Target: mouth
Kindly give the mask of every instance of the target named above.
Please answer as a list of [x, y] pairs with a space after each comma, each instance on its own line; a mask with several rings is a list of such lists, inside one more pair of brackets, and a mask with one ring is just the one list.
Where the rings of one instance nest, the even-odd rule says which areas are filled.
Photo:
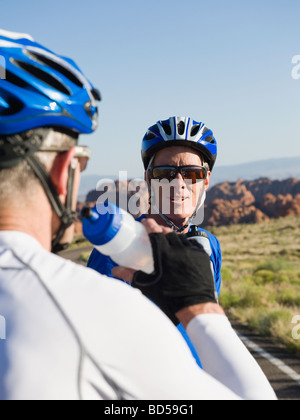
[[190, 198], [186, 196], [181, 197], [183, 196], [176, 196], [174, 197], [170, 197], [170, 202], [177, 203], [181, 203]]

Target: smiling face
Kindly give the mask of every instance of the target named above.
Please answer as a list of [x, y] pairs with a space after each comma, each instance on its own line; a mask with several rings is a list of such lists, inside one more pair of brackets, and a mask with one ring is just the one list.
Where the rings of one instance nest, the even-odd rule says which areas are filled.
[[[185, 181], [179, 172], [169, 188], [170, 184], [163, 187], [154, 179], [151, 183], [156, 203], [160, 211], [174, 222], [178, 226], [185, 224], [186, 220], [190, 218], [194, 213], [201, 198], [209, 186], [210, 172], [208, 172], [207, 180], [203, 180], [193, 184], [189, 180]], [[198, 153], [190, 148], [173, 146], [163, 149], [156, 154], [152, 167], [163, 166], [172, 166], [176, 167], [183, 166], [203, 166], [204, 162]]]

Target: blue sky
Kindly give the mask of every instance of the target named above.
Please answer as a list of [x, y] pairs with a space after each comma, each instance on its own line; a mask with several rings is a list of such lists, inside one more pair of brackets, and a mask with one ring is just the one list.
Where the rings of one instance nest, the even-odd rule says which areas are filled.
[[157, 0], [145, 1], [130, 0], [42, 1], [0, 0], [1, 11], [0, 25], [3, 29], [30, 33], [37, 41], [60, 54], [72, 57], [102, 93], [103, 101], [100, 105], [100, 126], [95, 134], [83, 138], [82, 142], [88, 144], [94, 151], [87, 174], [112, 175], [122, 170], [129, 170], [129, 176], [140, 176], [142, 172], [140, 153], [141, 140], [148, 127], [157, 121], [174, 115], [191, 116], [196, 120], [205, 122], [213, 131], [218, 141], [219, 151], [218, 165], [229, 165], [273, 158], [300, 156], [300, 80], [294, 80], [291, 75], [293, 67], [292, 57], [300, 54], [300, 0], [208, 0]]

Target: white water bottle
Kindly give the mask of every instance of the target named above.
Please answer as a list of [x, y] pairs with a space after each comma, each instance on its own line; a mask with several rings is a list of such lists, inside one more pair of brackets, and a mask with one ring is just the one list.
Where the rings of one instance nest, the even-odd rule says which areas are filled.
[[110, 256], [113, 261], [119, 265], [137, 270], [141, 270], [149, 274], [154, 271], [153, 254], [150, 240], [145, 228], [141, 223], [137, 222], [129, 213], [110, 203], [107, 205], [99, 205], [93, 209], [87, 208], [82, 211], [83, 221], [83, 231], [84, 235], [95, 247], [102, 255]]

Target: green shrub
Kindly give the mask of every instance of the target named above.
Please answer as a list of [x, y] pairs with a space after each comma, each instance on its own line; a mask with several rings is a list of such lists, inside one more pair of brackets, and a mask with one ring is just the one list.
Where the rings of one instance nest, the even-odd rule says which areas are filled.
[[294, 307], [295, 306], [300, 306], [300, 297], [299, 290], [297, 290], [294, 288], [289, 288], [287, 289], [282, 291], [277, 294], [277, 300], [280, 304]]
[[91, 253], [89, 252], [85, 252], [81, 254], [80, 257], [80, 261], [84, 263], [88, 263]]
[[290, 262], [285, 259], [279, 258], [273, 258], [271, 259], [265, 260], [263, 263], [259, 264], [255, 271], [253, 272], [255, 273], [262, 270], [270, 271], [271, 272], [276, 273], [283, 270], [291, 270], [292, 266]]
[[228, 268], [227, 267], [223, 267], [222, 270], [222, 281], [225, 282], [231, 282], [233, 279], [232, 271]]
[[275, 273], [272, 271], [264, 269], [260, 269], [255, 271], [253, 279], [256, 284], [260, 285], [264, 285], [269, 283], [273, 283], [275, 280]]

